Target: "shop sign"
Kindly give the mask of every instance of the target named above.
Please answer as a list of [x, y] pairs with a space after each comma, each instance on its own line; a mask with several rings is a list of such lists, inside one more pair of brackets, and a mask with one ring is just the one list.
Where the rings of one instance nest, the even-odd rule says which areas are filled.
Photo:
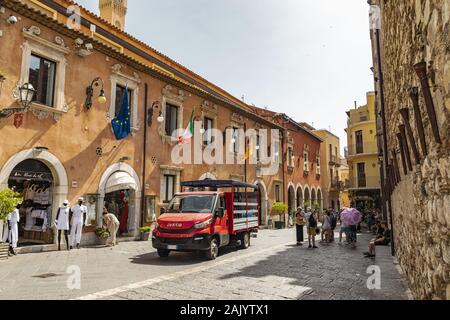
[[22, 171], [13, 171], [11, 175], [11, 178], [16, 179], [36, 180], [52, 181], [52, 175], [49, 173], [34, 172]]

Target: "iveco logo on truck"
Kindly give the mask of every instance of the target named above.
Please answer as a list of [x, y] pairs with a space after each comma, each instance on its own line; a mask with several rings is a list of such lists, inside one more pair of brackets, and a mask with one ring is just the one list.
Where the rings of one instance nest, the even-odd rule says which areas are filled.
[[182, 224], [180, 223], [171, 223], [167, 224], [167, 227], [170, 228], [181, 228], [182, 226]]

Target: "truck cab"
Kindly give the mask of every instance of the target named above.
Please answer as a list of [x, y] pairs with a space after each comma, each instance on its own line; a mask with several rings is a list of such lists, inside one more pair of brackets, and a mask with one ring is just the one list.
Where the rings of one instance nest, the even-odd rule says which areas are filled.
[[[237, 245], [244, 249], [249, 248], [251, 234], [257, 232], [259, 225], [259, 199], [256, 186], [233, 181], [204, 180], [198, 181], [182, 182], [182, 188], [189, 188], [189, 191], [184, 191], [175, 195], [168, 206], [159, 217], [152, 235], [152, 242], [160, 257], [168, 257], [171, 251], [187, 252], [202, 251], [208, 259], [215, 260], [219, 253], [219, 248], [231, 245]], [[232, 190], [228, 191], [218, 190], [227, 188]]]

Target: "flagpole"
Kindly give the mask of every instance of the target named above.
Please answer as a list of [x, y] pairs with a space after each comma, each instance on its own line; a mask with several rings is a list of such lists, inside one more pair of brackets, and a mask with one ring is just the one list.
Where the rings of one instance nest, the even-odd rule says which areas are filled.
[[245, 181], [243, 182], [247, 183], [247, 150], [247, 136], [246, 138], [247, 126], [245, 122], [244, 124], [244, 138], [245, 150], [245, 154], [244, 159], [245, 157], [244, 172], [244, 177]]

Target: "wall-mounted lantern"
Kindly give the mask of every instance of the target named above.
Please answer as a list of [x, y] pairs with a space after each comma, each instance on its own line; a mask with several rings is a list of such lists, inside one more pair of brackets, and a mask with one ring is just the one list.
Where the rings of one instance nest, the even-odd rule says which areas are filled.
[[162, 114], [161, 105], [160, 101], [157, 101], [153, 102], [151, 107], [147, 109], [147, 126], [150, 127], [152, 126], [153, 121], [153, 117], [155, 110], [156, 109], [160, 109], [159, 115], [157, 119], [158, 124], [159, 123], [163, 123], [165, 120], [165, 119]]
[[98, 77], [94, 79], [89, 87], [87, 87], [86, 92], [86, 96], [85, 107], [89, 110], [92, 106], [93, 104], [94, 86], [98, 87], [101, 83], [101, 87], [99, 95], [97, 99], [100, 104], [104, 104], [108, 101], [105, 95], [104, 86], [104, 81], [99, 77]]

